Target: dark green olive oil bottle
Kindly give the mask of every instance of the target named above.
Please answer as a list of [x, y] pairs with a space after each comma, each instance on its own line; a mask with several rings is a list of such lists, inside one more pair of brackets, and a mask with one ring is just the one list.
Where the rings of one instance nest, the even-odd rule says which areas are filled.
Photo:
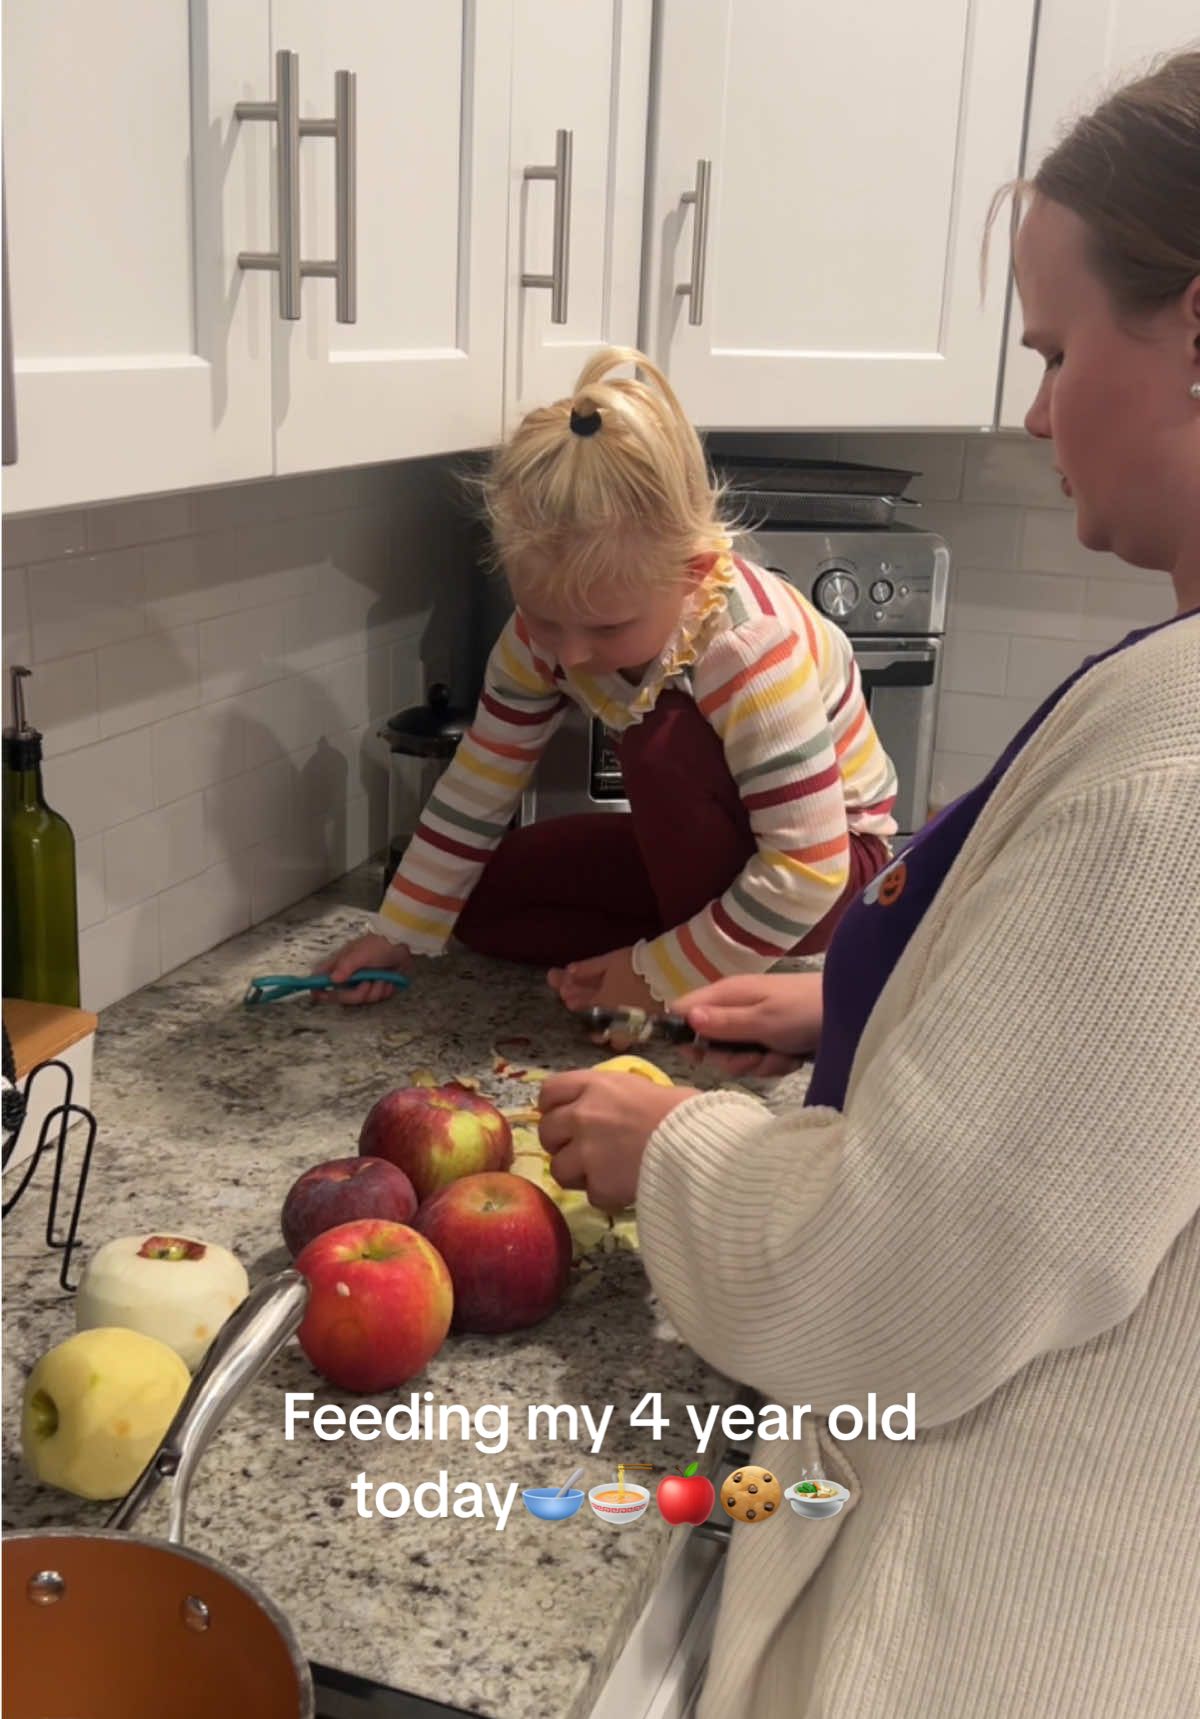
[[42, 783], [42, 735], [26, 721], [23, 681], [31, 672], [22, 666], [11, 669], [13, 726], [3, 730], [3, 994], [7, 997], [78, 1007], [80, 1002], [75, 843], [68, 822], [46, 804]]

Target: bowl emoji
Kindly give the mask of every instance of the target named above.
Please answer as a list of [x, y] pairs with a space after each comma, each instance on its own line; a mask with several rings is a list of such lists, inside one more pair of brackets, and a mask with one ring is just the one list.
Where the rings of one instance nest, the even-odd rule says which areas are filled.
[[613, 1480], [589, 1489], [588, 1498], [595, 1515], [604, 1520], [618, 1525], [639, 1519], [646, 1511], [650, 1498], [648, 1489], [638, 1484], [626, 1482], [622, 1488]]
[[[848, 1489], [836, 1482], [826, 1479], [799, 1483], [789, 1486], [785, 1494], [795, 1514], [810, 1519], [819, 1519], [833, 1516], [838, 1513], [849, 1496]], [[833, 1495], [816, 1496], [799, 1492], [798, 1487], [805, 1484], [814, 1484]]]
[[571, 1489], [560, 1496], [558, 1487], [526, 1488], [521, 1494], [526, 1508], [532, 1515], [541, 1519], [553, 1521], [566, 1519], [572, 1516], [580, 1509], [584, 1496], [582, 1489]]

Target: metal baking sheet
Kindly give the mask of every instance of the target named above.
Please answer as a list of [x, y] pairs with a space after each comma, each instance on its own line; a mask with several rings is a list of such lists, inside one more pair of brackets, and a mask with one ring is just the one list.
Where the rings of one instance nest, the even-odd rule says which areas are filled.
[[738, 490], [781, 491], [789, 493], [842, 494], [901, 497], [918, 473], [910, 470], [835, 461], [798, 460], [760, 456], [715, 454], [712, 461], [718, 474]]

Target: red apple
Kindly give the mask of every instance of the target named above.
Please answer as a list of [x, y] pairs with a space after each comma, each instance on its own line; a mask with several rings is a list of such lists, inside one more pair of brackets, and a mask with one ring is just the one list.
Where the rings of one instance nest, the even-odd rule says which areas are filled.
[[512, 1162], [512, 1133], [507, 1119], [484, 1097], [454, 1082], [438, 1087], [412, 1087], [390, 1091], [373, 1106], [364, 1123], [359, 1140], [359, 1153], [384, 1158], [406, 1173], [421, 1201], [464, 1176], [506, 1169]]
[[294, 1265], [310, 1282], [310, 1298], [298, 1335], [301, 1346], [316, 1370], [337, 1387], [357, 1393], [374, 1393], [395, 1388], [422, 1371], [441, 1346], [450, 1326], [454, 1295], [447, 1267], [435, 1248], [412, 1228], [385, 1220], [363, 1219], [325, 1231], [303, 1248]]
[[710, 1480], [697, 1474], [699, 1462], [693, 1462], [679, 1475], [669, 1475], [660, 1482], [656, 1491], [656, 1500], [661, 1516], [671, 1524], [689, 1523], [699, 1525], [707, 1520], [715, 1503], [715, 1488]]
[[416, 1212], [419, 1202], [410, 1180], [400, 1169], [385, 1160], [361, 1156], [332, 1160], [314, 1166], [299, 1177], [286, 1196], [281, 1215], [282, 1236], [293, 1259], [316, 1236], [333, 1227], [365, 1218], [383, 1219], [406, 1225]]
[[445, 1259], [454, 1287], [454, 1328], [459, 1331], [497, 1333], [529, 1326], [547, 1317], [560, 1303], [568, 1281], [572, 1256], [571, 1235], [562, 1213], [542, 1190], [523, 1178], [504, 1172], [490, 1172], [463, 1177], [422, 1204], [413, 1223]]

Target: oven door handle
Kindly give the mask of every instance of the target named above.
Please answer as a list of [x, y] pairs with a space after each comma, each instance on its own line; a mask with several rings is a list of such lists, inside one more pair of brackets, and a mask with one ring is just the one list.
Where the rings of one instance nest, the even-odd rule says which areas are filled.
[[935, 643], [915, 650], [897, 651], [885, 649], [854, 649], [854, 657], [865, 689], [892, 687], [928, 687], [935, 683], [939, 648]]

